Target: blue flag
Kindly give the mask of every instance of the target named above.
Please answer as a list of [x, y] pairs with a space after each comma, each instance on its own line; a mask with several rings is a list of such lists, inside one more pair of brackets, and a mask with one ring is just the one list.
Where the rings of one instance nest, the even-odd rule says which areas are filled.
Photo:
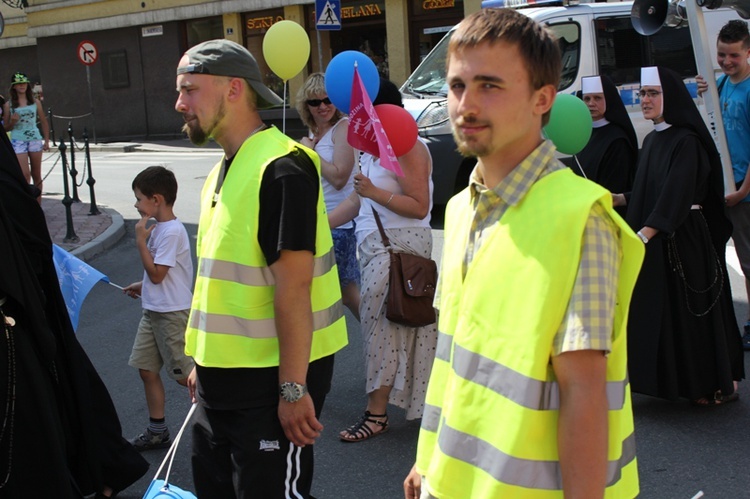
[[76, 330], [83, 301], [94, 285], [99, 281], [109, 282], [109, 278], [105, 275], [87, 264], [59, 246], [53, 244], [53, 258], [60, 286], [73, 328]]

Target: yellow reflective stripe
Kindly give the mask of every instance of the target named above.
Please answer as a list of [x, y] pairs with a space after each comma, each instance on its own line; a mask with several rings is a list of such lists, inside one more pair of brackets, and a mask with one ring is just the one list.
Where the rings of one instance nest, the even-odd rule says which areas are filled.
[[[250, 338], [273, 338], [277, 337], [275, 318], [255, 319], [248, 319], [230, 315], [214, 314], [194, 309], [191, 315], [189, 327], [211, 334], [215, 333], [242, 336]], [[340, 299], [328, 308], [313, 313], [313, 330], [317, 331], [329, 326], [338, 320], [343, 316], [343, 306]]]
[[450, 354], [452, 346], [453, 340], [453, 336], [444, 333], [438, 330], [438, 334], [435, 357], [438, 359], [448, 362], [450, 361]]
[[[445, 455], [464, 462], [483, 470], [499, 482], [531, 489], [562, 490], [561, 474], [559, 461], [534, 460], [510, 456], [483, 440], [452, 428], [443, 420], [438, 439], [438, 446]], [[607, 487], [611, 486], [620, 480], [623, 468], [636, 458], [634, 432], [622, 441], [622, 453], [619, 459], [607, 462]]]
[[440, 407], [424, 403], [424, 406], [421, 424], [421, 429], [432, 432], [437, 432], [439, 425], [441, 417], [442, 410]]
[[[257, 267], [228, 261], [209, 258], [204, 257], [200, 259], [200, 265], [198, 271], [198, 276], [202, 277], [235, 282], [251, 286], [260, 286], [273, 285], [275, 282], [272, 272], [268, 266], [261, 266]], [[332, 247], [328, 252], [314, 258], [313, 277], [317, 277], [322, 276], [330, 272], [336, 263], [334, 251]]]
[[[543, 381], [527, 377], [516, 371], [479, 354], [470, 351], [456, 344], [453, 351], [453, 370], [460, 377], [487, 388], [510, 400], [524, 407], [534, 410], [559, 410], [560, 404], [559, 384], [554, 381]], [[606, 390], [609, 410], [621, 410], [625, 404], [628, 379], [618, 381], [607, 381]]]

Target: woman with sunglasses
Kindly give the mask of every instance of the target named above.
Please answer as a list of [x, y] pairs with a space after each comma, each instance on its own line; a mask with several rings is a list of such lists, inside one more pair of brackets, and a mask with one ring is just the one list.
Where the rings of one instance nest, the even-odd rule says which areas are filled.
[[[320, 158], [323, 191], [326, 205], [326, 209], [329, 213], [353, 192], [353, 170], [355, 159], [353, 148], [347, 142], [348, 117], [333, 105], [327, 95], [323, 73], [313, 73], [307, 79], [297, 94], [296, 107], [303, 122], [309, 129], [309, 135], [299, 140], [303, 145], [315, 150]], [[359, 321], [359, 311], [360, 293], [359, 288], [360, 276], [356, 253], [356, 241], [353, 222], [348, 222], [337, 227], [332, 227], [332, 233], [343, 303]]]

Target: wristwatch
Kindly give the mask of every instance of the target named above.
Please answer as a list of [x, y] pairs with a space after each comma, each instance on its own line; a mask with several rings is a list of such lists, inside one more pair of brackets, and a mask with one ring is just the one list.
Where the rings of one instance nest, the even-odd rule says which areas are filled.
[[293, 382], [285, 382], [280, 385], [280, 396], [286, 401], [292, 403], [299, 401], [304, 395], [308, 393], [307, 386], [299, 383]]

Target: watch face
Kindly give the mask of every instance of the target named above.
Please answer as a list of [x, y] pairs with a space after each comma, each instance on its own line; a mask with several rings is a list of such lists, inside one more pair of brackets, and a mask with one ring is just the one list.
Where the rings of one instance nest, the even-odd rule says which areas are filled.
[[295, 402], [301, 399], [305, 395], [306, 391], [306, 387], [298, 383], [287, 382], [280, 385], [280, 393], [281, 397], [288, 402]]

